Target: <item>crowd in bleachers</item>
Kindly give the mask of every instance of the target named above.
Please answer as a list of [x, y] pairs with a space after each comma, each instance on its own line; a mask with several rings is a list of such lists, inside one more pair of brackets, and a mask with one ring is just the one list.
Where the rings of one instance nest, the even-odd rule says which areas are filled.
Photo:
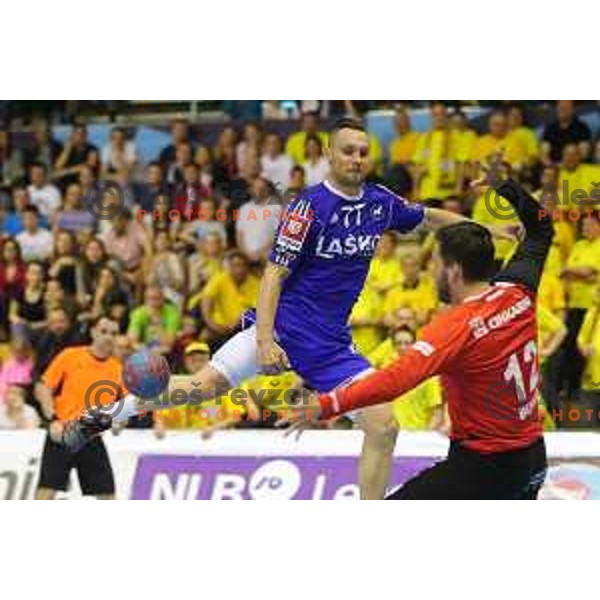
[[[255, 305], [261, 272], [268, 255], [278, 214], [303, 187], [321, 182], [327, 175], [327, 132], [316, 112], [298, 116], [297, 130], [284, 139], [262, 122], [224, 123], [215, 144], [209, 144], [182, 119], [171, 124], [171, 140], [150, 163], [142, 164], [135, 141], [124, 128], [114, 127], [104, 148], [90, 143], [85, 125], [76, 125], [64, 145], [56, 140], [48, 123], [36, 122], [33, 143], [24, 148], [14, 144], [11, 129], [0, 130], [0, 340], [3, 358], [0, 370], [0, 428], [38, 427], [41, 421], [31, 389], [52, 358], [65, 347], [86, 342], [87, 324], [99, 314], [110, 314], [122, 328], [116, 350], [122, 358], [141, 344], [165, 355], [174, 372], [194, 372], [235, 332], [244, 311]], [[546, 266], [539, 299], [539, 345], [549, 426], [566, 426], [567, 410], [572, 404], [595, 408], [594, 417], [580, 424], [594, 427], [600, 420], [600, 222], [594, 209], [600, 178], [600, 140], [578, 115], [573, 101], [559, 101], [540, 135], [527, 125], [524, 109], [516, 104], [489, 111], [485, 131], [478, 134], [462, 112], [440, 103], [431, 103], [431, 127], [425, 132], [412, 131], [410, 110], [399, 105], [395, 116], [396, 136], [387, 149], [375, 135], [370, 135], [371, 177], [415, 202], [428, 202], [469, 216], [485, 225], [505, 224], [515, 218], [502, 214], [502, 201], [472, 194], [468, 183], [479, 175], [480, 165], [500, 150], [516, 176], [540, 199], [540, 205], [555, 216], [556, 237]], [[389, 363], [417, 336], [419, 329], [441, 308], [430, 272], [433, 236], [388, 234], [381, 239], [365, 288], [350, 317], [356, 346], [378, 367]], [[448, 428], [440, 384], [432, 379], [395, 406], [398, 423], [404, 428]], [[156, 429], [215, 425], [215, 418], [201, 419], [190, 408], [163, 413], [155, 422]], [[496, 250], [499, 265], [513, 253], [515, 243], [498, 239]], [[303, 383], [291, 372], [280, 377], [283, 389], [299, 389]], [[99, 210], [112, 203], [121, 206], [114, 217], [105, 219]], [[261, 378], [244, 384], [247, 389], [269, 386], [271, 382]], [[247, 417], [237, 426], [259, 425]]]

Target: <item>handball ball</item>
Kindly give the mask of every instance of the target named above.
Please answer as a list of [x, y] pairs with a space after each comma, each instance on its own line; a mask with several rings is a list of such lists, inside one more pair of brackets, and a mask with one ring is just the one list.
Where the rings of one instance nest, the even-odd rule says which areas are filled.
[[169, 382], [170, 376], [170, 370], [167, 362], [165, 358], [147, 349], [142, 349], [127, 357], [124, 363], [123, 372], [123, 382], [129, 391], [135, 395], [142, 398], [150, 398], [158, 396], [165, 390]]

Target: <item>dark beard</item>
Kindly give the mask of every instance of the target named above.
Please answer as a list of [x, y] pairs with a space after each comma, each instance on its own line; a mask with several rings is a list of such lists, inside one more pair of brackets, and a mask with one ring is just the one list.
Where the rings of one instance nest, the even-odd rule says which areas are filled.
[[438, 278], [436, 283], [438, 294], [440, 301], [446, 304], [450, 304], [451, 302], [449, 286], [448, 277], [446, 272], [442, 272]]

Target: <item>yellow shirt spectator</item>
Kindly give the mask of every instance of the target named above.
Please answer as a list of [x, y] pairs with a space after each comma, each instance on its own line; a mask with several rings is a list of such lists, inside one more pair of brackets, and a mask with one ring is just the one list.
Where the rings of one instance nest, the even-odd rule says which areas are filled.
[[[397, 424], [401, 429], [420, 430], [429, 428], [435, 408], [443, 404], [442, 388], [438, 377], [428, 379], [414, 389], [394, 401], [393, 406], [394, 417]], [[398, 358], [402, 350], [397, 349], [392, 339], [388, 339], [375, 349], [368, 357], [372, 365], [376, 368], [383, 368]], [[403, 344], [406, 348], [414, 341], [414, 337], [410, 332], [398, 331], [395, 335], [398, 345]], [[406, 337], [406, 342], [401, 339]]]
[[[249, 274], [244, 282], [240, 286], [236, 283], [228, 270], [218, 273], [211, 277], [202, 292], [198, 295], [200, 301], [207, 298], [212, 300], [211, 318], [216, 324], [227, 327], [234, 327], [241, 317], [244, 311], [256, 305], [260, 280], [254, 274]], [[189, 305], [194, 304], [193, 298]]]
[[595, 291], [598, 286], [598, 280], [591, 278], [588, 280], [568, 276], [568, 269], [590, 268], [600, 273], [600, 237], [593, 239], [582, 239], [576, 243], [568, 259], [566, 267], [567, 272], [566, 283], [568, 303], [568, 307], [574, 309], [588, 309], [593, 305]]
[[597, 296], [596, 301], [586, 312], [584, 320], [578, 336], [577, 343], [580, 350], [586, 358], [586, 365], [582, 380], [582, 388], [587, 391], [600, 391], [600, 307]]
[[[588, 206], [585, 202], [585, 197], [582, 193], [575, 194], [575, 190], [583, 190], [587, 196], [591, 196], [594, 189], [593, 183], [599, 181], [598, 176], [598, 168], [594, 165], [580, 164], [573, 168], [561, 168], [559, 172], [558, 195], [560, 203], [560, 207], [567, 210], [585, 210]], [[595, 196], [599, 192], [594, 192], [594, 200]]]
[[386, 293], [393, 288], [403, 282], [404, 276], [399, 259], [395, 256], [386, 258], [375, 256], [371, 263], [366, 283], [367, 286], [380, 293]]
[[544, 272], [541, 279], [537, 297], [538, 303], [542, 305], [548, 310], [556, 315], [560, 315], [566, 308], [566, 302], [564, 285], [561, 279], [555, 275], [545, 271]]
[[[286, 144], [286, 149], [285, 153], [291, 157], [295, 164], [302, 165], [305, 161], [305, 145], [307, 134], [305, 131], [301, 131], [291, 134], [289, 137]], [[321, 131], [315, 133], [321, 140], [323, 148], [326, 148], [328, 141], [328, 133]]]
[[366, 355], [382, 342], [383, 334], [382, 328], [383, 322], [383, 300], [381, 295], [367, 284], [363, 289], [358, 299], [353, 308], [350, 319], [350, 324], [352, 328], [352, 336], [354, 344], [361, 354]]
[[[519, 221], [508, 201], [498, 195], [495, 191], [485, 193], [478, 198], [473, 209], [472, 218], [475, 222], [487, 227], [504, 227], [512, 223], [518, 224]], [[518, 244], [509, 240], [494, 238], [495, 256], [497, 260], [506, 260], [514, 251]]]
[[546, 361], [546, 356], [542, 354], [541, 350], [545, 348], [548, 343], [560, 332], [564, 335], [567, 330], [566, 326], [562, 319], [552, 312], [542, 304], [538, 302], [536, 313], [537, 314], [538, 336], [538, 347], [540, 351], [540, 366]]
[[383, 150], [380, 142], [378, 138], [374, 135], [369, 134], [369, 157], [373, 166], [373, 171], [378, 175], [383, 175], [383, 168], [384, 164], [383, 155]]
[[410, 162], [415, 153], [420, 135], [418, 132], [408, 131], [392, 141], [389, 147], [389, 159], [391, 164], [406, 164]]
[[511, 131], [510, 135], [514, 137], [518, 140], [520, 146], [524, 148], [529, 162], [534, 162], [539, 157], [540, 149], [539, 140], [534, 130], [525, 126], [521, 126]]
[[406, 307], [411, 309], [417, 314], [417, 318], [420, 323], [424, 323], [428, 320], [430, 313], [438, 306], [438, 299], [434, 284], [429, 276], [424, 273], [420, 274], [417, 282], [411, 284], [406, 281], [393, 289], [386, 296], [383, 309], [385, 315], [395, 312], [397, 309]]
[[528, 162], [528, 154], [527, 147], [521, 137], [512, 133], [510, 133], [505, 136], [500, 138], [487, 134], [480, 137], [475, 143], [472, 150], [471, 159], [475, 162], [483, 163], [487, 162], [490, 157], [502, 150], [504, 158], [513, 168], [518, 168], [524, 165]]
[[431, 131], [423, 134], [419, 137], [412, 161], [424, 171], [417, 194], [417, 200], [425, 200], [429, 198], [445, 198], [456, 192], [457, 183], [457, 163], [459, 159], [459, 147], [456, 132], [446, 128]]

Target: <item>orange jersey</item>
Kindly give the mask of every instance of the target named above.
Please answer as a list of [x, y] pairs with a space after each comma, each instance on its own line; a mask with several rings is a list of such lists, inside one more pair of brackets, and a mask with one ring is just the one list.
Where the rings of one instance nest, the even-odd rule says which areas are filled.
[[514, 283], [498, 282], [480, 295], [467, 299], [461, 304], [438, 315], [422, 331], [418, 341], [390, 366], [348, 387], [321, 398], [325, 417], [397, 398], [433, 375], [441, 375], [452, 424], [451, 438], [474, 450], [481, 452], [500, 452], [526, 447], [543, 435], [537, 408], [539, 375], [536, 336], [535, 294], [523, 286]]
[[55, 392], [55, 415], [61, 422], [78, 418], [86, 409], [91, 408], [99, 404], [106, 405], [115, 402], [121, 395], [127, 393], [122, 381], [122, 364], [117, 358], [111, 357], [104, 359], [95, 358], [88, 346], [66, 348], [53, 359], [42, 377], [42, 383]]

